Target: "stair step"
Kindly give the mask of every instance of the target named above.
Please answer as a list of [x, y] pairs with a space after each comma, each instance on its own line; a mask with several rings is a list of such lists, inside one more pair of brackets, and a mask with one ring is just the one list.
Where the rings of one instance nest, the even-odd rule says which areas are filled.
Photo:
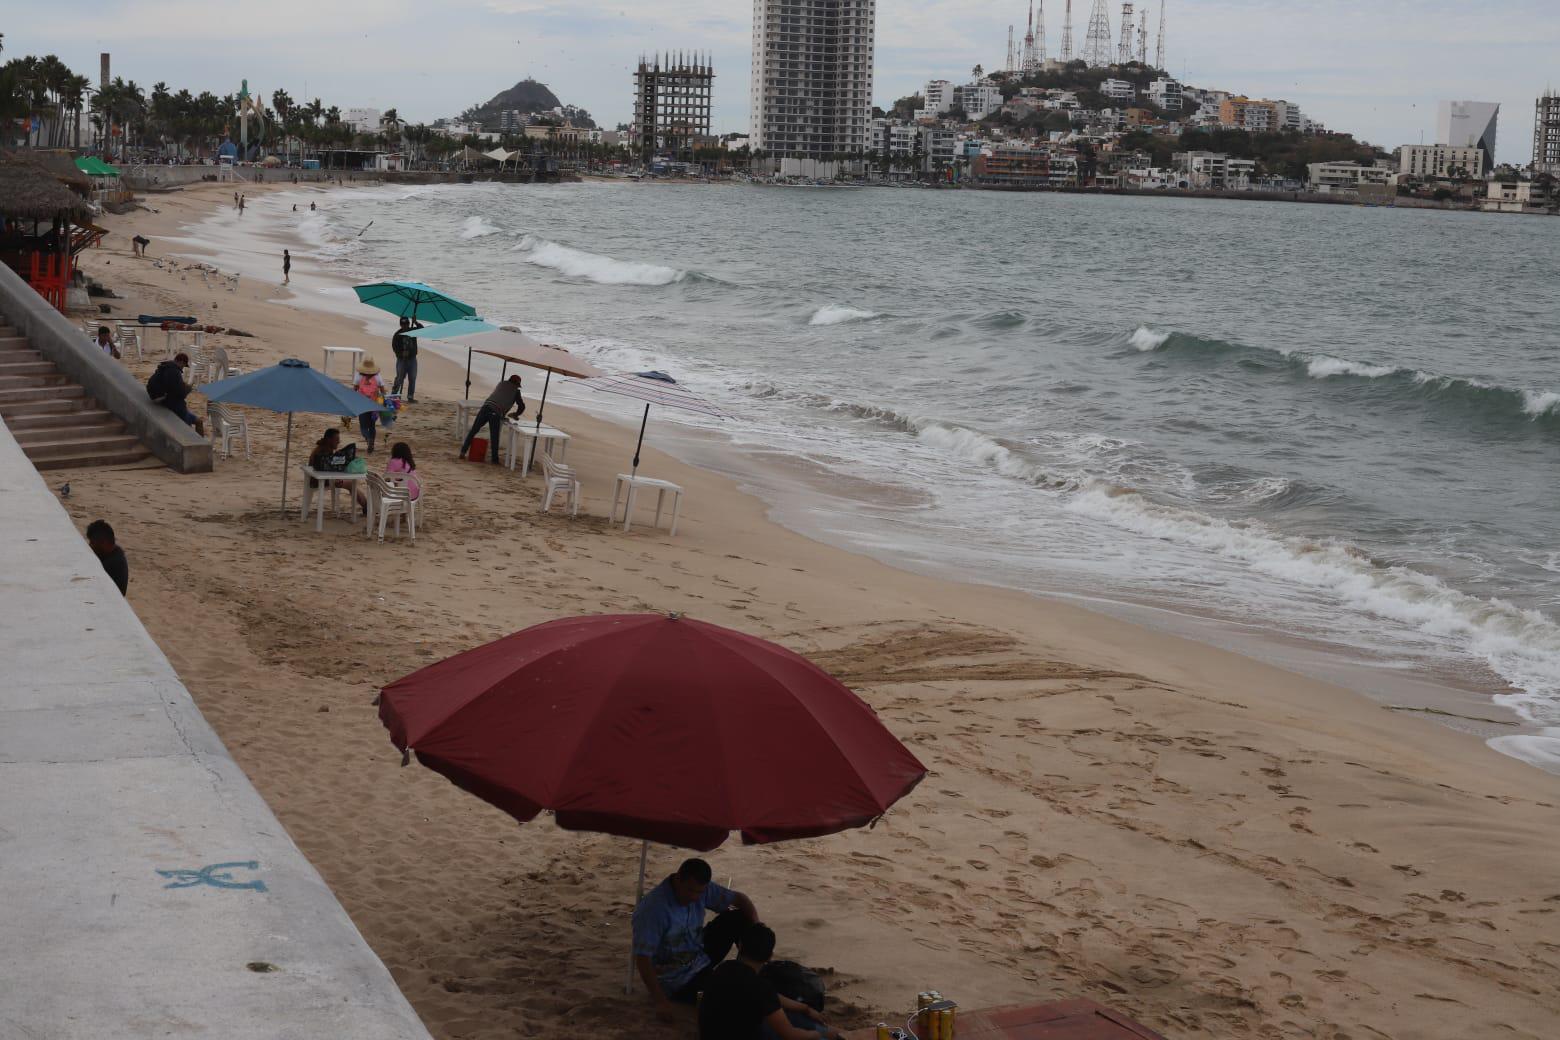
[[84, 389], [79, 386], [67, 385], [42, 386], [19, 388], [0, 388], [0, 415], [6, 414], [6, 409], [10, 404], [50, 400], [81, 400], [86, 397]]
[[32, 441], [22, 444], [23, 451], [32, 460], [36, 461], [87, 454], [103, 455], [123, 453], [140, 447], [139, 439], [132, 435], [125, 433], [78, 437], [70, 437], [63, 431], [51, 431], [55, 436], [51, 439]]
[[128, 436], [126, 428], [116, 420], [83, 425], [58, 426], [18, 430], [12, 426], [11, 431], [15, 440], [25, 448], [32, 445], [69, 442], [96, 442], [106, 438], [114, 438]]
[[50, 398], [8, 403], [0, 401], [0, 415], [9, 423], [14, 419], [28, 416], [78, 414], [91, 402], [84, 398]]
[[41, 361], [44, 360], [42, 352], [30, 348], [0, 349], [0, 365]]
[[150, 453], [145, 448], [137, 446], [134, 450], [128, 450], [106, 454], [97, 452], [89, 452], [57, 456], [45, 459], [32, 458], [36, 470], [43, 471], [100, 466], [113, 466], [135, 463], [150, 458]]
[[68, 378], [56, 370], [39, 374], [15, 375], [0, 373], [0, 391], [59, 386], [70, 384]]
[[0, 376], [57, 375], [58, 371], [53, 363], [41, 359], [41, 355], [37, 359], [27, 358], [17, 358], [4, 354], [0, 354]]
[[24, 413], [5, 416], [5, 423], [12, 433], [19, 437], [23, 432], [50, 429], [86, 428], [105, 423], [118, 423], [123, 426], [111, 413], [101, 409]]

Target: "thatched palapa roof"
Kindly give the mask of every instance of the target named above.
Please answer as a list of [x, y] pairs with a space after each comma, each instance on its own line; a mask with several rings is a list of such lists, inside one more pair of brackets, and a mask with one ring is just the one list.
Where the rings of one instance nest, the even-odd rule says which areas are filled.
[[84, 200], [69, 189], [40, 164], [21, 158], [0, 159], [0, 214], [12, 218], [51, 221], [62, 213], [73, 218], [85, 218], [91, 212]]

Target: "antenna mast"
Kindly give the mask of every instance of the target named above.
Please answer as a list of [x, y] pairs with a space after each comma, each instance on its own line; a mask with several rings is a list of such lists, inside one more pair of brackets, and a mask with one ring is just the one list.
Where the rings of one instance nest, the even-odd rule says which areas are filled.
[[1134, 4], [1129, 0], [1122, 4], [1121, 34], [1117, 51], [1117, 60], [1119, 64], [1126, 65], [1132, 61], [1134, 50], [1135, 21], [1134, 16]]
[[1156, 67], [1162, 70], [1166, 68], [1166, 59], [1165, 0], [1161, 0], [1161, 8], [1158, 35], [1156, 63]]
[[1106, 4], [1106, 0], [1094, 0], [1088, 32], [1082, 57], [1085, 62], [1092, 67], [1109, 66], [1112, 62], [1112, 37]]

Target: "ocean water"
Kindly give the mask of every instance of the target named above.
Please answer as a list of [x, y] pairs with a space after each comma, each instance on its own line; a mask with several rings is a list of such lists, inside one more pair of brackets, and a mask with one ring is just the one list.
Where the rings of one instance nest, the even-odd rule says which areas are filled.
[[[663, 369], [726, 408], [731, 421], [693, 420], [736, 446], [753, 471], [806, 472], [817, 497], [789, 518], [804, 529], [886, 557], [1013, 587], [1160, 607], [1312, 642], [1376, 666], [1488, 692], [1541, 734], [1493, 742], [1538, 762], [1560, 741], [1560, 670], [1560, 300], [1554, 276], [1560, 221], [1348, 207], [908, 190], [818, 190], [610, 184], [389, 188], [332, 194], [321, 212], [294, 217], [329, 267], [351, 277], [413, 276], [457, 292], [483, 312], [619, 370]], [[597, 394], [565, 387], [567, 401], [602, 406]], [[676, 420], [652, 415], [651, 434]]]

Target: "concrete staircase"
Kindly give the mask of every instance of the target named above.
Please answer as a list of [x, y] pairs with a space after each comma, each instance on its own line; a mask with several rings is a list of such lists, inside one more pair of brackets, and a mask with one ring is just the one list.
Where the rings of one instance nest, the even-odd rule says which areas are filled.
[[100, 407], [80, 386], [72, 383], [51, 362], [43, 358], [15, 328], [0, 323], [0, 417], [38, 471], [133, 463], [149, 458], [150, 453], [119, 419]]

